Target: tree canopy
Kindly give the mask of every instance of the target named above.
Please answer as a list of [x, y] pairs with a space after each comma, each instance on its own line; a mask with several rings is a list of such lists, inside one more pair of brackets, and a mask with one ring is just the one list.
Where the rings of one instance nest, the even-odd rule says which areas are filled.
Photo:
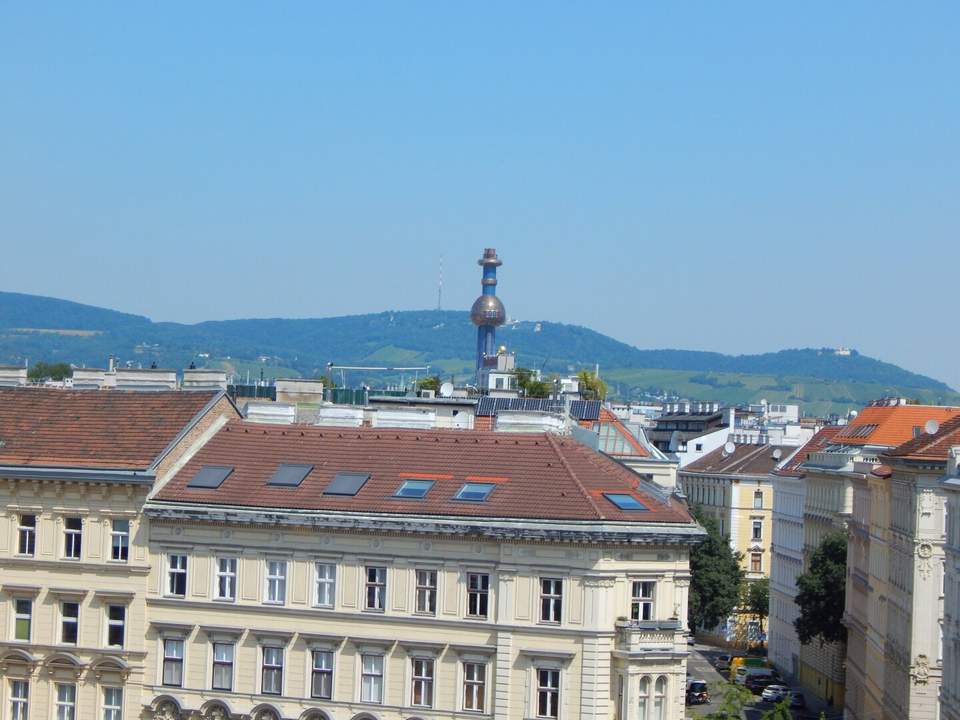
[[585, 369], [576, 374], [580, 384], [580, 393], [585, 399], [602, 400], [606, 397], [608, 390], [607, 383], [591, 371]]
[[40, 361], [32, 365], [28, 370], [28, 379], [32, 381], [42, 381], [49, 380], [60, 381], [72, 376], [72, 369], [70, 363], [48, 363]]
[[733, 551], [726, 536], [721, 535], [717, 522], [711, 517], [705, 515], [701, 507], [695, 505], [692, 509], [694, 517], [706, 530], [707, 536], [703, 542], [691, 550], [690, 557], [691, 583], [689, 598], [688, 621], [692, 631], [701, 628], [709, 629], [717, 626], [730, 615], [737, 606], [740, 599], [744, 573], [741, 567], [741, 554]]
[[846, 638], [846, 629], [842, 623], [845, 601], [847, 538], [843, 532], [828, 534], [812, 555], [808, 572], [801, 574], [797, 580], [798, 593], [795, 599], [801, 613], [794, 623], [800, 643], [807, 644], [818, 638], [821, 645], [827, 642], [844, 642]]
[[748, 581], [744, 589], [743, 606], [760, 621], [767, 617], [769, 610], [769, 578], [763, 578], [756, 580]]
[[432, 390], [435, 392], [439, 392], [442, 381], [439, 375], [432, 375], [422, 378], [417, 383], [418, 390]]

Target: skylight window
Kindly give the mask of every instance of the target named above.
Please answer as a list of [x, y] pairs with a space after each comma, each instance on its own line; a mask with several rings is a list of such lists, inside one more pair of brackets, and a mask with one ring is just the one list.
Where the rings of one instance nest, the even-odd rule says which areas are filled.
[[233, 466], [211, 465], [204, 465], [200, 469], [187, 484], [187, 488], [204, 489], [217, 489], [233, 471]]
[[304, 464], [289, 464], [285, 463], [279, 465], [276, 471], [267, 482], [268, 486], [296, 487], [300, 485], [305, 478], [313, 469], [314, 465]]
[[644, 511], [649, 509], [645, 505], [636, 498], [631, 495], [623, 493], [604, 493], [605, 498], [622, 510], [629, 511]]
[[324, 491], [323, 495], [351, 496], [355, 496], [370, 478], [369, 473], [363, 472], [338, 472]]
[[482, 502], [486, 500], [495, 487], [493, 483], [488, 483], [466, 482], [460, 489], [454, 499], [475, 502]]
[[414, 499], [423, 499], [434, 484], [434, 480], [414, 479], [406, 479], [395, 493], [395, 497], [399, 498]]

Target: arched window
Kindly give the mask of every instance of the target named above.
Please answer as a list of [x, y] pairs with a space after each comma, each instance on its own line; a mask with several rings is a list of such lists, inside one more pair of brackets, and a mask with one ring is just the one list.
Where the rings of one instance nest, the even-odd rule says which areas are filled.
[[666, 678], [662, 676], [656, 679], [654, 694], [654, 720], [664, 720], [665, 716], [666, 694]]
[[650, 690], [650, 677], [644, 677], [640, 679], [639, 695], [638, 693], [639, 703], [639, 720], [647, 720], [648, 701]]

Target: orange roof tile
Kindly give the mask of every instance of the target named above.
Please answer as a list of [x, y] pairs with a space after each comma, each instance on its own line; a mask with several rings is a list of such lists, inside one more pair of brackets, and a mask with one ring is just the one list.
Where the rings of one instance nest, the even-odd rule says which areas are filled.
[[814, 437], [798, 450], [782, 468], [775, 472], [779, 475], [790, 475], [799, 476], [803, 474], [800, 466], [809, 459], [810, 454], [822, 450], [833, 442], [837, 434], [842, 430], [844, 426], [825, 426], [813, 436]]
[[[692, 521], [683, 503], [671, 501], [643, 487], [635, 473], [619, 463], [573, 440], [544, 433], [516, 434], [476, 431], [469, 433], [454, 430], [350, 429], [307, 426], [281, 426], [232, 421], [211, 438], [157, 494], [157, 501], [275, 508], [448, 516], [687, 523]], [[337, 472], [366, 472], [371, 476], [354, 497], [325, 495], [323, 491]], [[297, 488], [267, 486], [266, 482], [281, 463], [311, 464], [314, 468]], [[188, 488], [188, 484], [203, 465], [229, 465], [235, 469], [217, 489]], [[496, 487], [486, 502], [466, 502], [453, 499], [460, 486], [468, 480], [494, 482]], [[427, 496], [418, 500], [399, 499], [395, 495], [403, 479], [413, 476], [436, 479]], [[647, 507], [647, 511], [623, 511], [604, 497], [603, 493], [628, 493]]]
[[885, 453], [889, 457], [936, 460], [947, 460], [950, 449], [955, 446], [960, 446], [960, 416], [954, 416], [941, 424], [937, 432], [933, 434], [924, 433]]
[[960, 414], [960, 408], [955, 407], [916, 405], [896, 405], [892, 406], [866, 406], [853, 421], [844, 427], [835, 437], [836, 442], [846, 445], [865, 445], [895, 447], [906, 442], [922, 432], [927, 421], [934, 420], [941, 423]]
[[0, 465], [42, 467], [64, 467], [134, 469], [147, 469], [187, 425], [220, 393], [211, 391], [164, 391], [156, 392], [113, 390], [77, 390], [27, 387], [23, 388], [0, 388]]

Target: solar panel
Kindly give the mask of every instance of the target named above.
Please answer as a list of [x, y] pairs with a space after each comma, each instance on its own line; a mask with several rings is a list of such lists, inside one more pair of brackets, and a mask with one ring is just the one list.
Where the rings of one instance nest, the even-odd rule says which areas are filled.
[[463, 485], [455, 496], [455, 499], [464, 501], [477, 502], [482, 502], [486, 500], [494, 488], [494, 483], [484, 483], [468, 482]]
[[395, 494], [395, 498], [420, 499], [424, 497], [434, 484], [434, 480], [414, 479], [409, 479], [404, 481]]
[[266, 483], [270, 486], [295, 487], [300, 485], [305, 478], [312, 470], [314, 466], [307, 464], [288, 464], [284, 463], [279, 465], [276, 471]]
[[214, 489], [218, 488], [233, 471], [233, 466], [211, 465], [204, 465], [200, 469], [187, 484], [187, 488]]
[[343, 471], [337, 473], [324, 491], [323, 495], [355, 496], [370, 478], [369, 473], [363, 472], [353, 472]]
[[633, 511], [644, 511], [649, 509], [645, 505], [636, 498], [631, 495], [623, 493], [604, 493], [606, 499], [622, 510]]

